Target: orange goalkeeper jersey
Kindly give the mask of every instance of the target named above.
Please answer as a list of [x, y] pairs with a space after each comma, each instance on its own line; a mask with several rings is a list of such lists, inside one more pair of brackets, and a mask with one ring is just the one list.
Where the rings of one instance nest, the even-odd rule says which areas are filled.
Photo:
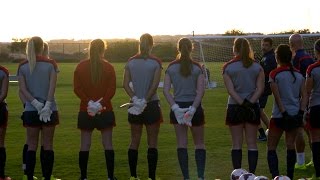
[[116, 88], [116, 79], [114, 67], [106, 60], [103, 60], [101, 64], [102, 66], [102, 74], [101, 81], [96, 84], [93, 83], [91, 77], [90, 60], [87, 59], [80, 62], [77, 66], [74, 72], [74, 93], [79, 97], [81, 101], [80, 106], [80, 111], [87, 111], [87, 105], [90, 100], [96, 101], [103, 97], [101, 104], [105, 109], [107, 111], [112, 111], [112, 107], [111, 100], [115, 94]]

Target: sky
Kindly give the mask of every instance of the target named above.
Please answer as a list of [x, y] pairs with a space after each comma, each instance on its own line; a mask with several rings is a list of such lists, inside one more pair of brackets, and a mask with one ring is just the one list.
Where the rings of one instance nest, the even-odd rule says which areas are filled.
[[190, 35], [194, 31], [195, 35], [200, 34], [220, 34], [232, 29], [240, 30], [246, 33], [253, 32], [259, 32], [265, 34], [290, 30], [310, 29], [311, 32], [320, 31], [320, 0], [233, 0], [9, 0], [1, 2], [0, 11], [0, 42], [10, 42], [12, 38], [26, 38], [34, 36], [39, 36], [46, 40], [57, 39], [73, 39], [77, 40], [99, 38], [105, 39], [116, 38], [137, 38], [144, 33], [149, 33], [152, 35]]

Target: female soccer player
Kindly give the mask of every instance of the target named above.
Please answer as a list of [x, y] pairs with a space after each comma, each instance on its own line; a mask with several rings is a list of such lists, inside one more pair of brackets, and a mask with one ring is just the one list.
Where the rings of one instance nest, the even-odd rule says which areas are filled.
[[[191, 53], [193, 49], [192, 42], [187, 38], [183, 38], [179, 40], [177, 47], [179, 52], [176, 60], [170, 63], [166, 72], [163, 92], [167, 100], [171, 107], [170, 118], [175, 129], [177, 141], [177, 153], [180, 166], [184, 179], [186, 180], [190, 179], [189, 175], [187, 146], [188, 142], [188, 128], [190, 127], [192, 133], [195, 146], [195, 156], [197, 167], [198, 179], [204, 179], [204, 175], [206, 156], [206, 152], [204, 142], [204, 112], [201, 103], [204, 92], [205, 82], [203, 70], [200, 64], [192, 60]], [[171, 84], [173, 85], [174, 95], [170, 93]]]
[[287, 176], [292, 179], [294, 174], [294, 166], [296, 161], [295, 140], [297, 135], [298, 129], [302, 124], [302, 120], [307, 101], [307, 96], [304, 77], [296, 70], [292, 67], [291, 61], [292, 53], [288, 45], [280, 44], [275, 51], [276, 60], [278, 64], [278, 68], [272, 71], [271, 71], [269, 80], [271, 89], [275, 99], [272, 112], [268, 136], [268, 144], [267, 142], [268, 151], [267, 156], [270, 172], [273, 178], [279, 175], [278, 164], [278, 159], [276, 149], [283, 132], [285, 132], [285, 138], [287, 149]]
[[245, 135], [248, 151], [248, 161], [250, 173], [254, 173], [256, 169], [258, 157], [257, 140], [256, 138], [258, 125], [260, 124], [260, 110], [258, 100], [264, 89], [264, 72], [261, 66], [253, 60], [253, 53], [249, 41], [244, 38], [236, 38], [233, 47], [234, 58], [225, 64], [223, 68], [223, 79], [229, 95], [228, 100], [228, 104], [226, 118], [226, 123], [229, 127], [232, 139], [232, 149], [231, 153], [233, 168], [236, 169], [241, 168], [242, 156], [243, 133]]
[[1, 66], [0, 67], [0, 180], [11, 180], [11, 178], [5, 176], [5, 168], [6, 158], [5, 139], [6, 131], [7, 127], [8, 117], [8, 112], [7, 107], [6, 100], [5, 100], [7, 96], [9, 83], [9, 72], [5, 67]]
[[[128, 109], [128, 118], [131, 128], [131, 141], [128, 152], [128, 156], [131, 176], [130, 180], [138, 179], [136, 170], [138, 157], [138, 149], [141, 137], [143, 125], [146, 126], [148, 146], [148, 151], [147, 155], [149, 172], [149, 179], [155, 180], [158, 157], [158, 152], [157, 147], [160, 124], [163, 120], [161, 110], [159, 104], [159, 98], [157, 94], [157, 90], [161, 75], [162, 63], [159, 59], [151, 54], [153, 46], [153, 37], [149, 34], [143, 34], [140, 38], [139, 49], [139, 53], [129, 59], [125, 67], [123, 86], [127, 94], [130, 96], [133, 106]], [[132, 90], [128, 84], [132, 81]]]
[[28, 149], [26, 155], [26, 171], [28, 180], [32, 180], [36, 161], [36, 153], [40, 131], [42, 131], [43, 146], [44, 150], [40, 160], [44, 163], [43, 172], [45, 180], [55, 179], [52, 174], [54, 160], [53, 143], [53, 138], [56, 124], [59, 124], [59, 120], [57, 108], [54, 96], [57, 78], [58, 68], [54, 60], [50, 60], [46, 57], [42, 56], [44, 45], [43, 40], [39, 37], [33, 37], [28, 41], [26, 50], [27, 56], [27, 60], [21, 63], [18, 68], [19, 91], [21, 92], [26, 99], [23, 115], [24, 126], [27, 128]]
[[320, 178], [320, 123], [319, 119], [320, 111], [320, 61], [320, 39], [315, 42], [314, 48], [314, 52], [316, 57], [318, 61], [308, 67], [306, 77], [307, 77], [306, 82], [306, 87], [307, 93], [309, 96], [309, 116], [308, 123], [310, 127], [311, 141], [313, 160], [315, 171], [316, 172], [315, 177]]
[[81, 173], [81, 180], [87, 179], [87, 167], [91, 142], [92, 131], [97, 128], [101, 133], [105, 156], [108, 174], [108, 179], [111, 180], [117, 179], [114, 176], [114, 153], [112, 139], [113, 128], [115, 125], [115, 118], [111, 102], [116, 90], [116, 80], [115, 71], [113, 67], [104, 57], [106, 47], [105, 42], [100, 39], [96, 39], [91, 42], [89, 48], [89, 59], [80, 62], [77, 66], [74, 73], [74, 93], [81, 99], [78, 117], [78, 127], [81, 132], [81, 146], [79, 154], [79, 166]]
[[[26, 138], [26, 143], [24, 144], [22, 156], [22, 162], [23, 160], [22, 168], [24, 172], [24, 174], [23, 179], [27, 179], [26, 166], [26, 155], [28, 148], [28, 141]], [[43, 56], [48, 58], [50, 61], [49, 56], [49, 46], [47, 42], [44, 42], [44, 48], [42, 54]], [[44, 172], [43, 168], [45, 165], [43, 163], [43, 151], [44, 153], [42, 138], [41, 140], [40, 157], [42, 172], [44, 173]], [[27, 100], [25, 96], [23, 95], [21, 91], [19, 91], [19, 97], [23, 105], [23, 108], [25, 108], [25, 104]], [[22, 121], [23, 119], [23, 114], [21, 117]], [[34, 175], [34, 179], [38, 179], [35, 177]], [[44, 176], [44, 174], [43, 173], [43, 178]]]

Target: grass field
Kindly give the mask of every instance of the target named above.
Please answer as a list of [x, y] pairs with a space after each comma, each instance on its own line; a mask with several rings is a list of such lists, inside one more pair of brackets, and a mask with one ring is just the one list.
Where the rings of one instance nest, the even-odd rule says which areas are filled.
[[[57, 87], [55, 96], [59, 107], [60, 124], [56, 129], [54, 141], [55, 160], [54, 169], [54, 175], [65, 180], [75, 180], [79, 178], [78, 157], [80, 142], [80, 133], [77, 127], [77, 115], [79, 107], [79, 99], [74, 95], [72, 83], [73, 79], [73, 74], [76, 64], [68, 63], [60, 63]], [[203, 102], [206, 120], [205, 129], [205, 141], [207, 152], [207, 159], [205, 176], [207, 180], [219, 179], [228, 180], [232, 167], [230, 155], [231, 142], [228, 128], [224, 124], [227, 94], [223, 87], [219, 87], [211, 90], [206, 90]], [[22, 125], [20, 118], [21, 113], [23, 109], [18, 97], [18, 84], [10, 83], [9, 92], [7, 99], [9, 110], [9, 122], [6, 139], [7, 157], [6, 174], [11, 176], [14, 180], [21, 179], [23, 173], [21, 167], [22, 155], [22, 149], [25, 142], [25, 130]], [[129, 126], [127, 120], [127, 114], [125, 110], [118, 108], [119, 105], [129, 100], [121, 86], [124, 63], [117, 63], [113, 64], [117, 74], [117, 91], [112, 101], [116, 117], [116, 121], [117, 125], [114, 129], [113, 141], [115, 152], [115, 176], [120, 180], [126, 180], [129, 176], [129, 169], [127, 161], [127, 150], [130, 139]], [[165, 120], [160, 129], [158, 150], [159, 156], [157, 176], [164, 180], [171, 180], [182, 179], [176, 155], [176, 143], [174, 130], [172, 126], [169, 122], [169, 108], [162, 93], [162, 89], [158, 89], [158, 93], [160, 96], [162, 109]], [[99, 131], [95, 131], [93, 135], [88, 167], [88, 178], [92, 180], [101, 180], [106, 179], [106, 167], [104, 159], [104, 153], [101, 142]], [[148, 172], [147, 165], [147, 159], [146, 134], [144, 130], [139, 151], [138, 170], [138, 174], [142, 180], [147, 179]], [[266, 142], [259, 142], [259, 160], [256, 175], [264, 175], [270, 177], [266, 157]], [[190, 175], [192, 180], [196, 179], [196, 169], [194, 157], [194, 149], [192, 138], [189, 132], [189, 161]], [[281, 173], [285, 175], [285, 148], [282, 140], [278, 148], [279, 163]], [[313, 174], [313, 169], [309, 169], [304, 172], [296, 172], [296, 178], [309, 177]], [[18, 64], [13, 64], [1, 64], [10, 70], [11, 74], [15, 74]], [[35, 175], [40, 178], [41, 173], [40, 168], [39, 151], [38, 151]], [[248, 169], [246, 148], [244, 145], [243, 158], [243, 168]], [[221, 76], [221, 65], [218, 66], [216, 72], [211, 72], [213, 75], [213, 80]], [[270, 116], [272, 98], [270, 98], [266, 111]], [[307, 146], [306, 151], [307, 161], [310, 161], [310, 150]]]

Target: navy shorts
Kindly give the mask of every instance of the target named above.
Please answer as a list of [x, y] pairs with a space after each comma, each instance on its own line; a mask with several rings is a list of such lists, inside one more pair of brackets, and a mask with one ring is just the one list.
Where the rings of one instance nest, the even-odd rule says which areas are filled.
[[5, 102], [1, 102], [0, 105], [0, 128], [6, 128], [7, 126], [8, 119], [8, 115], [7, 104]]
[[128, 114], [128, 119], [129, 123], [134, 124], [150, 124], [159, 123], [163, 122], [163, 118], [160, 106], [160, 101], [158, 100], [148, 102], [146, 107], [142, 113], [138, 115], [133, 115], [129, 113]]
[[78, 128], [82, 130], [92, 130], [95, 128], [99, 130], [107, 129], [108, 128], [112, 128], [116, 125], [115, 122], [115, 116], [113, 111], [103, 111], [105, 112], [101, 112], [101, 114], [97, 114], [97, 115], [93, 117], [88, 115], [88, 113], [86, 112], [79, 112], [78, 115]]
[[320, 128], [320, 117], [319, 119], [320, 111], [320, 105], [318, 105], [310, 107], [309, 122], [311, 128]]
[[253, 109], [255, 114], [255, 118], [250, 120], [248, 119], [240, 119], [237, 115], [239, 112], [240, 111], [242, 110], [240, 105], [234, 104], [228, 104], [226, 116], [225, 124], [230, 126], [237, 125], [245, 123], [249, 123], [255, 125], [260, 125], [260, 108], [258, 103], [256, 103]]
[[23, 125], [26, 127], [34, 127], [51, 126], [55, 126], [59, 124], [59, 116], [58, 111], [53, 111], [50, 117], [51, 120], [50, 121], [46, 123], [42, 121], [40, 121], [39, 116], [37, 111], [24, 111], [22, 115]]
[[261, 109], [264, 109], [266, 106], [268, 98], [269, 95], [262, 95], [259, 99], [259, 104]]
[[285, 131], [289, 131], [297, 128], [302, 127], [303, 124], [302, 121], [295, 121], [285, 122], [283, 118], [271, 118], [270, 123], [270, 129], [279, 129]]
[[[191, 123], [192, 121], [192, 126], [200, 126], [204, 124], [205, 124], [204, 110], [203, 109], [201, 103], [197, 108], [195, 113], [193, 117]], [[194, 103], [192, 102], [176, 102], [179, 106], [181, 108], [188, 108]], [[173, 124], [178, 124], [174, 113], [171, 109], [170, 114], [170, 123]]]

